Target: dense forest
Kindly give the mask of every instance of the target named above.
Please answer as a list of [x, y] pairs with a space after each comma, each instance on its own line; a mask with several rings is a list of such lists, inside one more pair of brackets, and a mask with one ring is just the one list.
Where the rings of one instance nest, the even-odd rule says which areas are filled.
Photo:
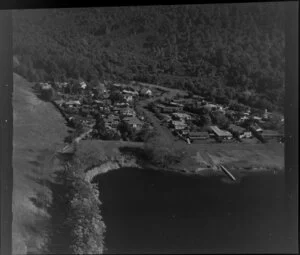
[[32, 81], [43, 80], [62, 80], [82, 78], [88, 82], [99, 79], [128, 81], [133, 80], [159, 84], [164, 86], [184, 89], [206, 96], [213, 101], [217, 100], [225, 103], [236, 102], [257, 108], [282, 111], [284, 101], [284, 68], [285, 64], [284, 49], [285, 45], [284, 24], [284, 2], [275, 2], [271, 3], [254, 3], [232, 4], [161, 6], [89, 8], [71, 9], [23, 10], [13, 12], [14, 54], [21, 64], [14, 70]]

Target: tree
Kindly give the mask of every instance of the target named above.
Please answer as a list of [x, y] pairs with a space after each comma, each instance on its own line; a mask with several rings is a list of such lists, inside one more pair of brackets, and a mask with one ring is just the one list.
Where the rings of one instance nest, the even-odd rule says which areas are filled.
[[96, 131], [96, 135], [98, 138], [102, 138], [106, 136], [106, 129], [104, 119], [99, 115], [101, 114], [97, 114], [96, 117], [96, 122], [94, 126], [94, 130]]
[[207, 126], [211, 125], [212, 121], [210, 116], [207, 112], [207, 114], [202, 115], [200, 118], [202, 126]]
[[214, 124], [218, 126], [222, 129], [227, 129], [230, 123], [229, 119], [222, 113], [220, 112], [214, 112], [212, 115], [212, 117]]
[[155, 135], [154, 131], [150, 129], [150, 128], [149, 124], [144, 124], [146, 125], [143, 125], [142, 129], [138, 132], [137, 137], [138, 141], [145, 142], [146, 142]]
[[44, 100], [49, 101], [53, 100], [55, 93], [54, 89], [51, 87], [49, 88], [42, 88], [41, 91], [41, 96]]
[[171, 167], [171, 166], [180, 162], [182, 158], [183, 154], [182, 150], [177, 150], [173, 143], [167, 142], [167, 144], [164, 140], [157, 136], [154, 136], [149, 139], [146, 143], [144, 147], [144, 149], [148, 158], [148, 159], [151, 163], [160, 167], [166, 168]]
[[125, 102], [125, 100], [121, 92], [117, 91], [113, 91], [110, 95], [110, 97], [109, 97], [112, 101], [114, 103], [121, 102]]
[[137, 134], [136, 130], [127, 123], [123, 121], [121, 121], [118, 127], [118, 129], [122, 135], [123, 139], [129, 139], [133, 141], [137, 140], [136, 139]]

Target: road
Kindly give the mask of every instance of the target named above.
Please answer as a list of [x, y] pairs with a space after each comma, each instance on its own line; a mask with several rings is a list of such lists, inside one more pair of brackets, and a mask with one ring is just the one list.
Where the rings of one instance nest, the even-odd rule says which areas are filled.
[[144, 115], [145, 119], [150, 122], [153, 126], [158, 136], [168, 144], [168, 143], [172, 143], [176, 140], [176, 145], [182, 146], [183, 144], [186, 145], [186, 142], [179, 140], [171, 133], [171, 130], [166, 127], [161, 125], [161, 121], [155, 116], [153, 112], [152, 112], [146, 108], [149, 103], [152, 102], [156, 101], [156, 100], [165, 98], [167, 97], [172, 99], [173, 95], [169, 93], [164, 93], [162, 96], [149, 98], [149, 99], [138, 101], [136, 105], [136, 109], [140, 114]]

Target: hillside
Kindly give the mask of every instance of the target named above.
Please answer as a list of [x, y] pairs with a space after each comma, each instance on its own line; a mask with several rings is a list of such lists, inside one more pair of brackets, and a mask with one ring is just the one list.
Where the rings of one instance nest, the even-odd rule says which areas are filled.
[[15, 71], [32, 80], [55, 80], [81, 77], [89, 82], [96, 79], [133, 80], [159, 84], [165, 86], [184, 89], [203, 94], [209, 98], [227, 103], [239, 102], [256, 108], [274, 110], [282, 110], [284, 101], [284, 67], [285, 63], [284, 52], [285, 43], [284, 28], [284, 2], [270, 3], [197, 5], [183, 6], [154, 6], [39, 10], [29, 10], [13, 11], [14, 29], [14, 53], [22, 64]]
[[53, 177], [54, 171], [59, 169], [59, 162], [53, 158], [54, 152], [63, 145], [62, 141], [67, 134], [67, 129], [62, 118], [52, 104], [42, 101], [36, 97], [31, 88], [32, 84], [28, 82], [19, 75], [14, 74], [13, 111], [13, 180], [13, 220], [12, 229], [13, 233], [12, 240], [13, 254], [25, 254], [30, 253], [41, 254], [47, 241], [48, 231], [51, 225], [50, 220], [49, 208], [52, 200], [52, 192], [50, 183], [53, 183]]

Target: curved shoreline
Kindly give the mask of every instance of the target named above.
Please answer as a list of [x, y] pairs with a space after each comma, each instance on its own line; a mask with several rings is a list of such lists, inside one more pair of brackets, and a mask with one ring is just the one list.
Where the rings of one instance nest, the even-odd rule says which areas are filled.
[[[176, 168], [165, 168], [154, 166], [150, 164], [146, 164], [140, 165], [136, 163], [136, 159], [132, 158], [128, 160], [123, 156], [121, 156], [121, 159], [110, 159], [102, 163], [97, 166], [93, 167], [86, 171], [85, 180], [91, 183], [95, 177], [113, 170], [117, 170], [121, 168], [126, 168], [130, 167], [142, 169], [146, 169], [148, 168], [154, 170], [164, 171], [182, 174], [192, 176], [190, 175], [207, 177], [220, 176], [226, 176], [220, 169], [212, 168], [203, 168], [199, 167], [193, 170], [182, 169]], [[262, 167], [254, 167], [250, 169], [248, 168], [228, 168], [232, 173], [240, 178], [249, 174], [261, 173], [266, 172], [273, 172], [274, 174], [279, 173], [284, 171], [284, 168], [260, 166]]]

